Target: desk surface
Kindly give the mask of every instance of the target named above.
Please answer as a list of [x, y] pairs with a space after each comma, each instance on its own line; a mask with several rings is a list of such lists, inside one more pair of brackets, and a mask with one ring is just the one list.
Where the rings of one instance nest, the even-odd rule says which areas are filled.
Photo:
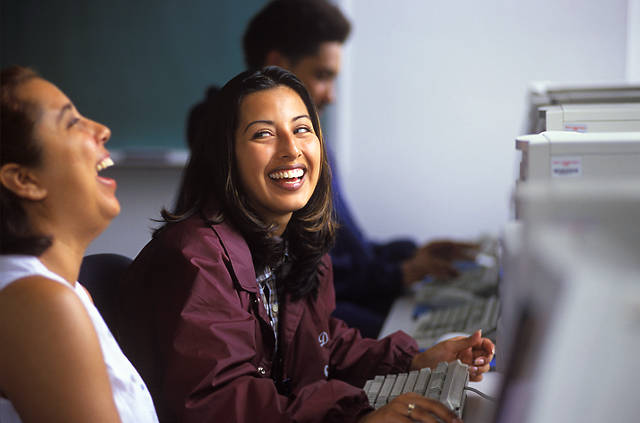
[[414, 331], [416, 321], [411, 317], [416, 304], [415, 299], [413, 295], [408, 294], [399, 297], [395, 300], [379, 334], [379, 339], [384, 337], [398, 330], [402, 330], [411, 335]]
[[[494, 418], [496, 403], [481, 397], [473, 391], [467, 391], [467, 398], [463, 414], [463, 419], [465, 423], [486, 423], [493, 422]], [[494, 398], [499, 398], [503, 378], [501, 373], [495, 372], [490, 372], [485, 374], [482, 381], [478, 382], [469, 382], [468, 386], [478, 390], [481, 392]]]

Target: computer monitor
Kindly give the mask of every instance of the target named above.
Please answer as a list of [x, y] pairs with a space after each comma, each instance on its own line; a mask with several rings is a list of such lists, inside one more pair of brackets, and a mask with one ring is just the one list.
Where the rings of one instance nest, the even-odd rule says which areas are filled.
[[[529, 274], [527, 280], [532, 285], [528, 295], [520, 301], [510, 365], [507, 370], [497, 422], [514, 422], [579, 421], [583, 422], [632, 421], [640, 414], [640, 403], [637, 398], [637, 352], [640, 347], [640, 265], [629, 260], [625, 263], [613, 256], [628, 253], [628, 245], [618, 245], [614, 239], [604, 239], [596, 241], [608, 252], [603, 256], [582, 252], [576, 249], [576, 240], [567, 242], [575, 234], [563, 234], [557, 228], [542, 235], [531, 245], [527, 262]], [[569, 254], [558, 254], [558, 249], [565, 249]], [[636, 245], [635, 253], [640, 254]]]
[[545, 131], [605, 132], [625, 132], [640, 131], [640, 103], [601, 103], [597, 104], [565, 104], [543, 107], [539, 108], [539, 118]]
[[522, 274], [521, 261], [524, 240], [523, 231], [523, 221], [511, 220], [505, 224], [500, 234], [501, 254], [501, 277], [498, 284], [498, 295], [501, 300], [496, 332], [496, 342], [499, 352], [495, 358], [496, 370], [501, 373], [505, 373], [509, 364], [507, 359], [510, 355], [511, 339], [517, 319], [513, 317], [519, 314], [518, 297], [518, 284], [514, 282]]
[[588, 178], [607, 179], [640, 176], [640, 132], [618, 132], [584, 133], [564, 131], [547, 131], [539, 134], [526, 135], [516, 138], [516, 150], [521, 154], [518, 179], [519, 183], [534, 180], [543, 180], [577, 178]]
[[622, 82], [564, 83], [560, 82], [535, 81], [529, 85], [527, 98], [528, 106], [527, 116], [525, 122], [524, 133], [538, 133], [546, 130], [544, 121], [539, 119], [539, 108], [552, 105], [583, 104], [624, 103], [640, 103], [640, 83]]
[[636, 419], [640, 412], [640, 403], [637, 399], [636, 374], [639, 369], [637, 355], [640, 345], [640, 227], [637, 223], [640, 213], [640, 180], [610, 180], [568, 180], [553, 184], [536, 182], [524, 185], [517, 195], [523, 206], [517, 262], [519, 273], [505, 272], [502, 282], [512, 287], [509, 297], [500, 296], [503, 307], [501, 318], [510, 321], [511, 332], [498, 337], [497, 357], [508, 363], [496, 422], [584, 421], [593, 422]]

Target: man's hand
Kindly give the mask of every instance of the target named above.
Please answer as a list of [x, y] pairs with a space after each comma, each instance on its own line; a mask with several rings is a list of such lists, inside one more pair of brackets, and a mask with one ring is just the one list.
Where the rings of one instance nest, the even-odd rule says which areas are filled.
[[474, 243], [453, 241], [449, 240], [439, 240], [430, 242], [420, 249], [424, 250], [429, 256], [450, 262], [454, 260], [474, 260], [479, 250], [479, 245]]
[[451, 241], [445, 240], [440, 240], [431, 242], [420, 248], [416, 252], [413, 257], [402, 262], [401, 267], [403, 274], [403, 283], [407, 286], [421, 280], [428, 275], [432, 276], [438, 279], [449, 279], [457, 276], [458, 272], [453, 266], [452, 261], [457, 260], [473, 260], [477, 254], [478, 244]]

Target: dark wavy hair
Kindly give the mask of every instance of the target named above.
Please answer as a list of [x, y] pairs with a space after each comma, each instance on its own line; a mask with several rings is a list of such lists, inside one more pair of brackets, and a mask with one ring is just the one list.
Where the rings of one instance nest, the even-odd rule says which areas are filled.
[[[41, 144], [32, 136], [39, 109], [38, 105], [19, 98], [18, 90], [21, 85], [35, 78], [40, 78], [36, 72], [28, 68], [17, 66], [11, 66], [2, 70], [0, 76], [0, 167], [12, 162], [23, 166], [36, 167], [41, 163], [42, 157]], [[40, 256], [52, 243], [52, 237], [34, 233], [23, 205], [24, 200], [0, 183], [0, 254], [22, 254]]]
[[267, 54], [272, 50], [277, 50], [294, 63], [307, 56], [315, 55], [320, 45], [325, 42], [335, 42], [344, 43], [350, 33], [351, 27], [350, 23], [337, 6], [325, 0], [276, 0], [270, 2], [251, 19], [243, 38], [243, 46], [245, 57], [245, 61], [250, 68], [258, 68], [264, 66]]
[[[210, 223], [219, 223], [226, 219], [241, 233], [249, 246], [256, 272], [267, 266], [276, 266], [282, 259], [287, 244], [289, 259], [277, 272], [279, 291], [289, 293], [293, 301], [309, 296], [316, 297], [319, 281], [318, 274], [322, 256], [328, 252], [334, 241], [336, 224], [333, 214], [331, 187], [331, 172], [329, 167], [317, 111], [311, 98], [304, 86], [292, 73], [278, 67], [267, 67], [262, 69], [246, 71], [233, 78], [214, 96], [209, 96], [199, 113], [200, 119], [191, 123], [193, 136], [190, 159], [185, 169], [175, 207], [171, 213], [164, 208], [161, 213], [166, 224], [183, 220], [199, 212]], [[321, 167], [318, 183], [308, 203], [301, 209], [294, 212], [282, 237], [275, 236], [276, 225], [264, 222], [253, 209], [240, 181], [235, 155], [235, 132], [239, 123], [240, 106], [243, 99], [249, 94], [278, 87], [287, 86], [298, 94], [305, 104], [321, 146]]]

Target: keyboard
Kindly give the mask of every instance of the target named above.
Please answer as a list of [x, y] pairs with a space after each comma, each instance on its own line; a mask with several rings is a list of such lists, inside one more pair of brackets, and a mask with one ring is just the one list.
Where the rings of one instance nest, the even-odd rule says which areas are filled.
[[479, 245], [478, 253], [483, 254], [490, 255], [497, 258], [501, 255], [500, 248], [500, 241], [498, 236], [492, 235], [487, 234], [479, 237], [475, 242]]
[[442, 403], [455, 413], [461, 418], [466, 398], [465, 388], [468, 383], [468, 366], [458, 360], [447, 363], [443, 362], [439, 363], [433, 371], [428, 368], [412, 371], [407, 373], [391, 374], [384, 376], [378, 376], [366, 382], [363, 389], [368, 397], [369, 403], [377, 409], [383, 406], [402, 394], [410, 392], [414, 392]]
[[473, 268], [461, 271], [458, 277], [445, 280], [434, 280], [423, 283], [415, 292], [416, 303], [432, 307], [439, 307], [463, 304], [472, 300], [496, 294], [499, 280], [499, 270], [497, 265], [488, 267], [478, 265]]
[[497, 296], [492, 296], [487, 298], [477, 299], [461, 305], [433, 310], [425, 313], [418, 318], [414, 331], [413, 336], [416, 340], [420, 348], [428, 348], [435, 344], [442, 335], [452, 332], [461, 332], [470, 334], [479, 329], [483, 330], [483, 336], [495, 339], [492, 335], [495, 333], [499, 311], [500, 304]]

